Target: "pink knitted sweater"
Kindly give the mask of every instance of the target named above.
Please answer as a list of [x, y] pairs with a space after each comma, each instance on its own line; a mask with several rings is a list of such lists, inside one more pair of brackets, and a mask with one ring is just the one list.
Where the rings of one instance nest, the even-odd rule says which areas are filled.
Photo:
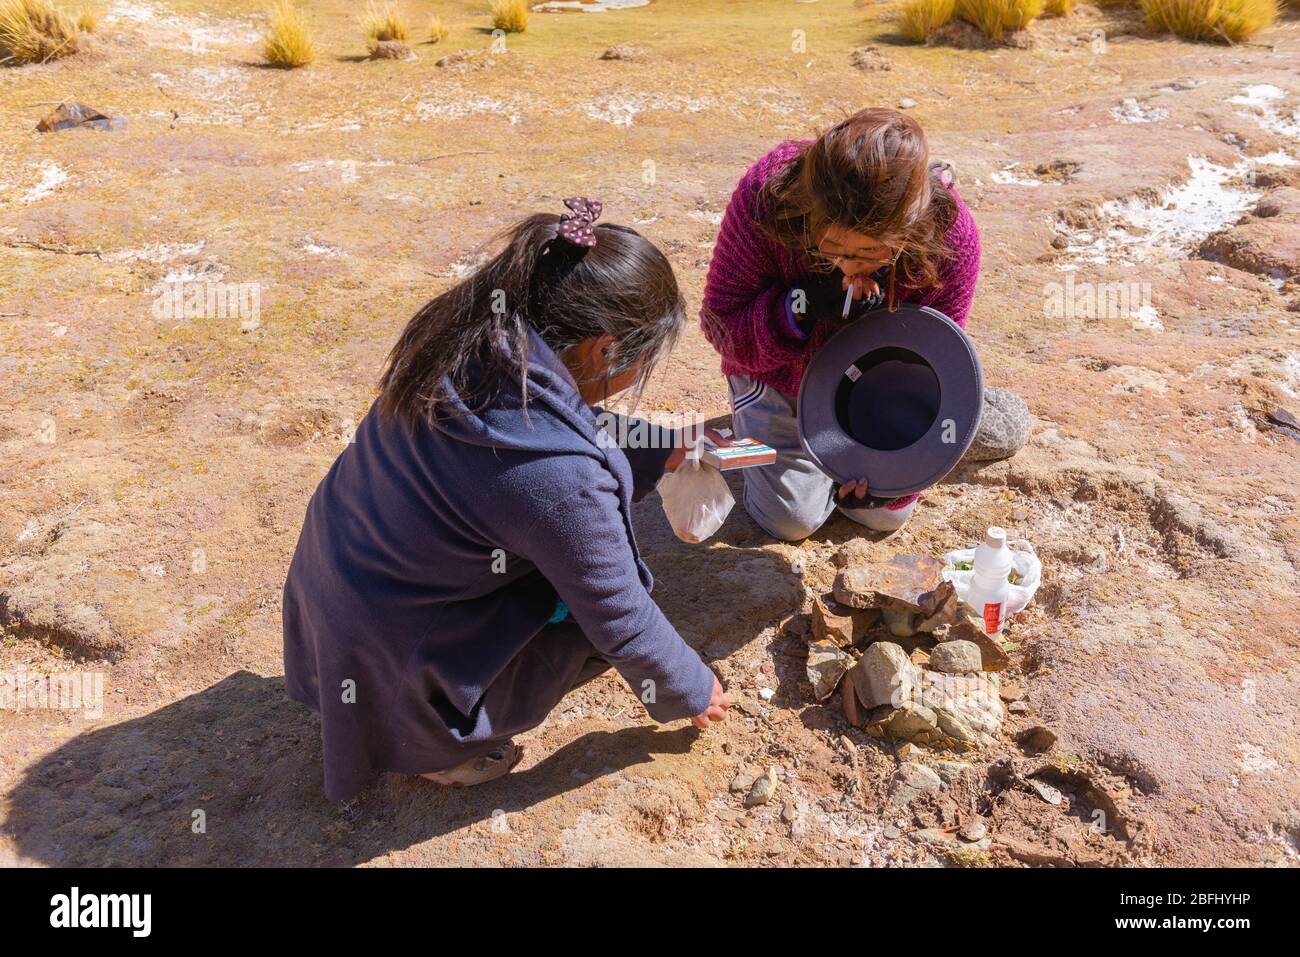
[[[806, 339], [799, 336], [786, 315], [785, 298], [790, 288], [814, 278], [797, 256], [761, 234], [754, 224], [756, 190], [774, 173], [789, 163], [812, 141], [785, 141], [754, 164], [740, 181], [726, 210], [706, 281], [701, 319], [705, 335], [722, 356], [722, 373], [752, 377], [790, 396], [796, 396], [805, 366], [818, 349], [838, 328], [834, 321], [819, 321]], [[977, 282], [980, 254], [979, 234], [972, 217], [955, 190], [949, 187], [957, 201], [958, 216], [945, 236], [956, 254], [940, 267], [941, 289], [898, 286], [897, 301], [933, 307], [964, 328]]]

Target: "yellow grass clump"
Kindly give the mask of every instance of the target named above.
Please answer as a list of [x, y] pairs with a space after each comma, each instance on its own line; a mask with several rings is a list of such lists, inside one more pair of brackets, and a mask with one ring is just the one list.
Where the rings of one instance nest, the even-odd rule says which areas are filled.
[[933, 30], [947, 23], [953, 16], [955, 0], [906, 0], [898, 16], [898, 25], [900, 33], [907, 39], [916, 42], [924, 42]]
[[368, 44], [372, 46], [376, 43], [392, 41], [406, 42], [409, 38], [409, 31], [407, 26], [391, 5], [380, 7], [371, 5], [367, 7], [364, 19], [364, 33]]
[[491, 7], [494, 28], [502, 30], [508, 33], [521, 33], [527, 30], [529, 15], [529, 7], [526, 0], [493, 0]]
[[1045, 0], [1044, 9], [1044, 16], [1063, 17], [1071, 13], [1075, 4], [1075, 0]]
[[78, 32], [74, 21], [48, 0], [0, 0], [0, 62], [41, 63], [78, 52], [79, 47]]
[[314, 48], [302, 13], [291, 0], [281, 0], [269, 12], [263, 50], [265, 59], [272, 65], [288, 69], [305, 66], [314, 60]]
[[449, 34], [449, 29], [443, 20], [436, 15], [431, 17], [428, 28], [429, 42], [436, 44], [441, 42], [446, 39]]
[[1045, 0], [957, 0], [956, 11], [958, 16], [977, 27], [988, 37], [996, 42], [1001, 42], [1007, 32], [1023, 29], [1043, 12]]
[[82, 7], [76, 17], [75, 24], [78, 30], [83, 33], [93, 33], [97, 26], [98, 20], [97, 16], [92, 10]]
[[1279, 13], [1278, 0], [1141, 0], [1141, 6], [1148, 25], [1156, 29], [1167, 30], [1186, 39], [1236, 43], [1246, 40], [1275, 24]]

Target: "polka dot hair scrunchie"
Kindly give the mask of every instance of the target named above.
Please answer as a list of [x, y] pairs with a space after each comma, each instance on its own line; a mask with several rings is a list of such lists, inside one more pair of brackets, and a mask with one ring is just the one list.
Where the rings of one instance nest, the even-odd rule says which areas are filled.
[[596, 243], [594, 232], [594, 223], [599, 217], [603, 208], [601, 202], [581, 197], [575, 197], [564, 200], [564, 204], [573, 214], [562, 214], [558, 230], [558, 235], [569, 242], [584, 247], [593, 247]]

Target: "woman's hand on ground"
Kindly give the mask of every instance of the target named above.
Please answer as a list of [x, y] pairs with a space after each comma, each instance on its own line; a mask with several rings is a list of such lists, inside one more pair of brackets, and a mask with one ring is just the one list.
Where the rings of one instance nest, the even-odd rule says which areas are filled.
[[715, 674], [711, 699], [709, 706], [704, 712], [691, 718], [692, 723], [701, 730], [709, 728], [711, 722], [719, 722], [725, 720], [726, 712], [730, 704], [729, 700]]
[[859, 479], [843, 483], [836, 493], [838, 498], [842, 500], [848, 499], [853, 494], [859, 500], [865, 499], [869, 491], [868, 484], [866, 479]]
[[[679, 444], [665, 461], [665, 472], [675, 471], [683, 461], [688, 450], [694, 446], [699, 430], [689, 427], [679, 431], [678, 438]], [[714, 429], [706, 428], [703, 431], [705, 436], [713, 442], [715, 446], [724, 447], [731, 445], [732, 440], [723, 436]]]

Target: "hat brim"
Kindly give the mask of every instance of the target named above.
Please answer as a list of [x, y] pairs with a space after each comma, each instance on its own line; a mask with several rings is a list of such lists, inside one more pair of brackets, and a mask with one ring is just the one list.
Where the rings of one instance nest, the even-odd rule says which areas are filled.
[[964, 331], [943, 314], [929, 307], [904, 305], [891, 312], [883, 308], [869, 312], [828, 339], [807, 366], [800, 387], [797, 412], [802, 446], [827, 476], [841, 483], [865, 479], [872, 497], [896, 498], [916, 493], [940, 481], [955, 467], [974, 440], [982, 412], [983, 377], [976, 351]]

